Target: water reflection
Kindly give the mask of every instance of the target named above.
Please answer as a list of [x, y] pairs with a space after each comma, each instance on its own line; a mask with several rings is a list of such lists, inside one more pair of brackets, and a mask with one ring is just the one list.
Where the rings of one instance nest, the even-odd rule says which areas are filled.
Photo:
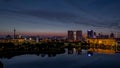
[[81, 55], [82, 53], [82, 49], [80, 48], [67, 48], [68, 50], [68, 56], [70, 54], [74, 54], [74, 53], [78, 55]]
[[[34, 64], [34, 62], [32, 61], [34, 65], [38, 64], [39, 65], [39, 62], [41, 66], [42, 64], [45, 64], [46, 65], [45, 63], [42, 63], [45, 62], [48, 63], [48, 60], [52, 59], [51, 61], [54, 60], [54, 62], [56, 62], [56, 64], [58, 64], [59, 65], [60, 63], [63, 63], [64, 61], [67, 62], [66, 64], [68, 63], [68, 66], [71, 66], [69, 65], [70, 63], [76, 63], [76, 65], [78, 65], [79, 67], [80, 63], [81, 63], [81, 67], [83, 62], [83, 67], [84, 67], [84, 65], [88, 62], [93, 63], [93, 61], [96, 61], [96, 59], [99, 59], [100, 57], [97, 56], [96, 58], [96, 52], [97, 54], [102, 54], [103, 55], [104, 54], [104, 55], [110, 54], [113, 55], [113, 54], [116, 54], [116, 52], [118, 52], [118, 50], [116, 50], [116, 48], [113, 48], [111, 47], [111, 48], [109, 47], [109, 48], [101, 48], [101, 47], [86, 47], [84, 48], [84, 47], [75, 47], [73, 48], [73, 47], [65, 47], [65, 48], [59, 47], [58, 49], [57, 47], [42, 47], [38, 49], [35, 48], [33, 50], [28, 49], [28, 50], [23, 50], [23, 49], [22, 50], [13, 50], [12, 48], [11, 51], [9, 51], [8, 50], [6, 51], [5, 49], [4, 51], [0, 51], [0, 59], [4, 60], [4, 59], [11, 60], [11, 61], [14, 61], [16, 63], [16, 61], [13, 60], [13, 58], [15, 58], [16, 56], [19, 56], [19, 58], [24, 59], [24, 57], [21, 57], [21, 55], [27, 55], [27, 59], [29, 55], [33, 55], [34, 57], [33, 57], [28, 60], [31, 60], [32, 59], [34, 60], [34, 58], [36, 58], [36, 55], [37, 57], [41, 57], [38, 59], [37, 60], [39, 60], [38, 62], [35, 61], [36, 62], [36, 64]], [[2, 61], [2, 62], [0, 62], [0, 68], [3, 68], [3, 65], [5, 65], [6, 66], [7, 65], [5, 62]], [[46, 58], [45, 60], [39, 60], [40, 58]], [[49, 66], [51, 66], [51, 64], [54, 64], [53, 61]], [[4, 68], [9, 68], [9, 66], [8, 67], [4, 67]], [[17, 59], [17, 63], [19, 64]], [[29, 64], [28, 62], [30, 61], [27, 62], [25, 62]], [[102, 58], [103, 60], [106, 60]], [[10, 61], [7, 61], [7, 62], [10, 62]], [[17, 68], [13, 66], [14, 68]], [[60, 55], [62, 55], [61, 57]], [[24, 62], [24, 60], [22, 62]], [[81, 62], [79, 60], [81, 60]], [[29, 66], [27, 68], [29, 68]], [[49, 68], [48, 66], [47, 68]], [[68, 62], [71, 61], [71, 62]], [[102, 62], [102, 61], [99, 61]], [[34, 67], [31, 67], [34, 68]], [[51, 57], [53, 57], [51, 58]], [[90, 57], [88, 58], [88, 57]], [[53, 59], [53, 58], [55, 58]], [[44, 61], [42, 62], [42, 61]], [[73, 62], [73, 61], [75, 61]], [[59, 62], [61, 62], [59, 63]], [[59, 56], [60, 56], [60, 57]], [[47, 58], [46, 57], [47, 57]], [[87, 57], [87, 58], [86, 57]], [[108, 58], [108, 57], [107, 57]], [[98, 61], [98, 60], [97, 60]], [[86, 62], [85, 62], [86, 61]], [[79, 63], [80, 62], [80, 63]], [[85, 62], [85, 63], [84, 62]], [[88, 63], [89, 64], [89, 63]], [[72, 64], [71, 64], [72, 65]], [[94, 64], [93, 64], [94, 65]], [[44, 65], [43, 65], [44, 66]], [[20, 68], [20, 67], [19, 67]], [[70, 68], [71, 68], [71, 67]]]
[[3, 68], [3, 64], [0, 60], [0, 68]]
[[93, 56], [93, 51], [88, 51], [87, 54], [87, 56]]
[[117, 52], [113, 49], [102, 49], [96, 48], [98, 49], [94, 48], [91, 48], [87, 50], [90, 51], [103, 54], [115, 54]]
[[68, 54], [73, 54], [73, 48], [68, 48]]
[[[17, 56], [28, 54], [28, 55], [31, 54], [32, 54], [43, 57], [47, 56], [50, 57], [55, 57], [56, 55], [63, 54], [65, 53], [65, 49], [69, 50], [67, 52], [68, 56], [69, 54], [73, 54], [76, 53], [78, 55], [82, 55], [82, 51], [83, 53], [82, 49], [83, 50], [80, 46], [79, 48], [55, 48], [47, 49], [36, 51], [17, 51], [3, 52], [0, 53], [0, 58], [4, 58], [11, 59], [12, 57]], [[97, 53], [106, 54], [115, 54], [116, 52], [116, 50], [114, 49], [108, 49], [94, 48], [90, 48], [86, 49], [87, 51], [87, 53], [85, 53], [89, 56], [93, 56], [93, 53]]]
[[82, 53], [82, 49], [80, 48], [76, 48], [76, 51], [77, 55], [81, 55]]
[[56, 55], [65, 53], [65, 49], [49, 49], [51, 50], [46, 50], [32, 51], [18, 51], [10, 52], [6, 52], [0, 53], [0, 58], [5, 58], [10, 59], [15, 56], [18, 56], [27, 54], [30, 55], [28, 54], [33, 54], [38, 56], [45, 57], [47, 55], [49, 57], [55, 57]]

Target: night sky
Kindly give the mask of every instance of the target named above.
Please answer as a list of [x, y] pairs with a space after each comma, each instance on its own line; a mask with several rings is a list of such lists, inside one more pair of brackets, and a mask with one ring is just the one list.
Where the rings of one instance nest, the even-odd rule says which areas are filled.
[[0, 0], [0, 35], [7, 34], [12, 34], [13, 29], [16, 28], [17, 32], [21, 34], [49, 34], [59, 34], [61, 35], [65, 33], [69, 30], [81, 30], [84, 32], [85, 32], [90, 29], [91, 29], [97, 32], [109, 33], [110, 32], [120, 32], [119, 30], [120, 28], [120, 0]]

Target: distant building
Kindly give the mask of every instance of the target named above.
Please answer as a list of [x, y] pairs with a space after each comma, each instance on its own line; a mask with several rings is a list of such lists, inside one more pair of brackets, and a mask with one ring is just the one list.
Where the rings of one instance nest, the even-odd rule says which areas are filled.
[[94, 38], [94, 34], [93, 30], [88, 30], [87, 33], [87, 38]]
[[11, 39], [13, 38], [9, 35], [8, 35], [4, 38], [7, 39]]
[[97, 38], [97, 35], [95, 31], [93, 34], [93, 38]]
[[82, 38], [82, 31], [81, 30], [75, 31], [71, 31], [73, 30], [69, 31], [68, 32], [68, 40], [75, 41], [80, 41]]
[[110, 36], [110, 38], [115, 38], [115, 37], [114, 33], [111, 33]]
[[13, 39], [22, 39], [22, 35], [15, 35], [15, 38]]
[[97, 38], [102, 39], [108, 39], [109, 37], [109, 35], [100, 33], [99, 32]]

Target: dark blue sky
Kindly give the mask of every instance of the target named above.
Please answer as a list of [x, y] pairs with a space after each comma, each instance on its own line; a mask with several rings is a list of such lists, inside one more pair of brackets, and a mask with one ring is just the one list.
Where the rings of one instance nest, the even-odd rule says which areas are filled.
[[7, 32], [8, 33], [10, 33], [13, 29], [15, 27], [19, 33], [26, 32], [31, 32], [35, 33], [42, 32], [49, 32], [53, 33], [54, 32], [58, 33], [65, 32], [72, 29], [75, 30], [81, 30], [86, 31], [90, 29], [92, 29], [99, 32], [119, 32], [120, 26], [120, 0], [0, 0], [0, 33], [3, 34]]

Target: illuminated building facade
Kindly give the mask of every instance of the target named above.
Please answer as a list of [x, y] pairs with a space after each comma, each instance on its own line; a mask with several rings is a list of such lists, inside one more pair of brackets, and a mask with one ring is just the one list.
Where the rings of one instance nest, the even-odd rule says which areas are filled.
[[92, 39], [86, 39], [87, 41], [87, 43], [96, 44], [104, 45], [113, 46], [117, 46], [118, 44], [116, 40], [114, 39], [102, 39], [98, 38], [94, 38]]
[[81, 30], [75, 31], [71, 31], [73, 30], [69, 31], [68, 32], [68, 40], [76, 41], [80, 41], [82, 38], [82, 31]]

